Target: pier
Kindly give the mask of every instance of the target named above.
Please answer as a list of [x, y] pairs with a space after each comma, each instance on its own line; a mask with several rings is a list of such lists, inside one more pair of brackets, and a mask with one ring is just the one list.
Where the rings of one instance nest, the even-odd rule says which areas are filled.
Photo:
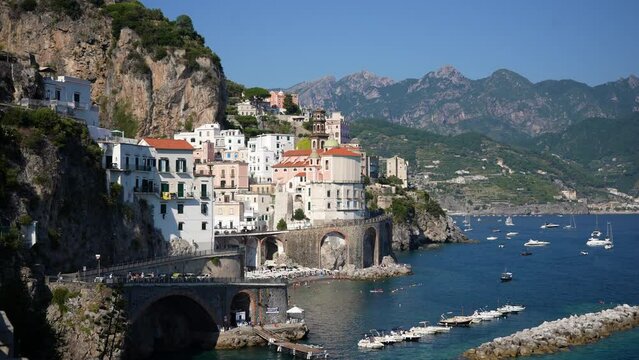
[[282, 339], [262, 327], [255, 327], [254, 330], [259, 336], [268, 342], [269, 348], [273, 348], [280, 352], [286, 352], [296, 357], [304, 359], [321, 359], [328, 358], [328, 353], [324, 350], [302, 344], [293, 343]]

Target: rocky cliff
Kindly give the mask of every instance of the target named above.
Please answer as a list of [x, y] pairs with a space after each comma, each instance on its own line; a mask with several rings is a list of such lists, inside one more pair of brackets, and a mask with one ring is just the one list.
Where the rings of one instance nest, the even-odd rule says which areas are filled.
[[414, 249], [431, 244], [454, 243], [461, 243], [470, 242], [464, 234], [453, 222], [451, 218], [447, 216], [437, 216], [424, 212], [417, 212], [411, 221], [403, 223], [393, 223], [393, 241], [392, 246], [395, 251]]
[[446, 66], [430, 72], [419, 79], [408, 79], [397, 82], [366, 72], [350, 75], [338, 80], [328, 77], [295, 85], [286, 91], [298, 93], [301, 105], [342, 111], [349, 119], [368, 118], [381, 118], [397, 123], [447, 134], [469, 131], [477, 131], [499, 140], [533, 136], [543, 133], [560, 131], [572, 124], [591, 117], [612, 118], [623, 116], [639, 111], [639, 80], [634, 74], [626, 78], [593, 87], [571, 80], [551, 80], [534, 83], [514, 72], [504, 69], [498, 70], [486, 78], [474, 80], [467, 78], [452, 66]]
[[[100, 105], [101, 123], [105, 126], [112, 126], [113, 116], [118, 106], [137, 119], [137, 136], [156, 135], [170, 135], [185, 128], [186, 123], [197, 125], [222, 119], [225, 105], [225, 83], [223, 71], [218, 58], [203, 45], [204, 40], [191, 29], [186, 31], [163, 17], [159, 11], [145, 9], [139, 2], [119, 3], [95, 6], [102, 1], [73, 0], [66, 2], [54, 1], [50, 2], [40, 1], [32, 8], [23, 6], [21, 1], [0, 1], [0, 47], [19, 55], [32, 54], [41, 66], [51, 66], [56, 69], [58, 75], [67, 75], [87, 79], [93, 83], [92, 100]], [[146, 29], [164, 38], [156, 39], [142, 38], [130, 28]], [[64, 3], [67, 8], [63, 8], [57, 3]], [[167, 34], [175, 34], [170, 39]]]
[[[9, 228], [18, 228], [35, 223], [37, 242], [25, 255], [26, 262], [44, 265], [47, 273], [74, 272], [85, 266], [91, 268], [96, 266], [95, 254], [101, 254], [102, 265], [165, 254], [166, 244], [154, 228], [149, 210], [144, 203], [125, 204], [120, 201], [116, 191], [108, 192], [105, 173], [100, 164], [102, 151], [89, 137], [86, 127], [72, 120], [60, 118], [50, 110], [25, 111], [13, 109], [0, 114], [0, 200], [0, 224]], [[15, 244], [5, 238], [2, 245], [17, 248], [21, 247], [19, 239]]]

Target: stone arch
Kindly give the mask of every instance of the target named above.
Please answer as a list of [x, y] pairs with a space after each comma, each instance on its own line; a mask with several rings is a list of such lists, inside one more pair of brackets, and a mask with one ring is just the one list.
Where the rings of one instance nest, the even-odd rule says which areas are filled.
[[363, 241], [362, 248], [363, 266], [364, 268], [379, 264], [379, 241], [376, 229], [374, 227], [370, 227], [365, 230]]
[[333, 230], [326, 233], [321, 239], [319, 243], [319, 267], [329, 269], [338, 269], [349, 263], [348, 262], [349, 251], [346, 236], [341, 232]]
[[259, 241], [256, 237], [252, 236], [247, 236], [245, 242], [245, 266], [250, 269], [255, 269], [259, 265], [258, 252], [259, 245]]
[[199, 298], [185, 293], [173, 292], [152, 298], [145, 302], [133, 316], [131, 320], [131, 326], [127, 337], [126, 350], [130, 358], [144, 358], [158, 351], [173, 351], [196, 346], [205, 347], [215, 343], [219, 334], [218, 326], [215, 317], [210, 308], [203, 303]]
[[381, 246], [380, 248], [382, 253], [381, 255], [386, 255], [392, 253], [392, 241], [393, 237], [392, 230], [392, 223], [390, 219], [388, 219], [383, 222], [383, 230]]
[[245, 322], [250, 324], [255, 323], [256, 312], [257, 308], [257, 302], [255, 301], [255, 297], [253, 293], [246, 290], [242, 290], [234, 295], [229, 305], [229, 322], [231, 326], [237, 326], [238, 324], [237, 318], [236, 316], [239, 311], [245, 312]]
[[260, 264], [264, 264], [265, 260], [273, 260], [279, 255], [285, 253], [284, 242], [276, 236], [268, 236], [260, 241], [260, 250], [261, 254], [260, 259]]

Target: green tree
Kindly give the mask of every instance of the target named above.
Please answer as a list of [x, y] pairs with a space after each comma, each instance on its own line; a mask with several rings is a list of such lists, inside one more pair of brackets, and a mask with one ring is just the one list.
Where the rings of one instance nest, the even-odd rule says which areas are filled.
[[306, 137], [303, 137], [298, 140], [295, 146], [296, 149], [301, 150], [306, 150], [311, 149], [311, 143], [310, 138]]
[[393, 216], [393, 221], [397, 223], [404, 223], [408, 221], [414, 217], [415, 209], [413, 201], [411, 199], [404, 197], [397, 197], [393, 199], [391, 205], [390, 210]]
[[299, 115], [301, 112], [299, 106], [293, 102], [292, 97], [290, 94], [286, 94], [285, 96], [283, 105], [286, 110], [286, 114], [289, 115]]
[[132, 137], [136, 137], [138, 130], [138, 122], [134, 115], [130, 112], [130, 105], [127, 103], [117, 103], [115, 106], [112, 122], [114, 128], [123, 131], [125, 136]]
[[281, 231], [286, 230], [287, 230], [287, 224], [285, 220], [284, 219], [280, 219], [276, 226], [277, 230]]
[[254, 100], [260, 102], [265, 99], [265, 98], [270, 97], [270, 92], [266, 89], [259, 87], [251, 87], [253, 88], [249, 88], [244, 91], [244, 97], [249, 100], [254, 101]]
[[246, 89], [244, 85], [235, 82], [227, 79], [226, 82], [226, 86], [227, 96], [230, 98], [239, 98], [243, 95], [242, 94]]
[[303, 209], [299, 208], [294, 211], [293, 218], [294, 220], [298, 220], [298, 221], [306, 219], [306, 217]]
[[308, 131], [311, 132], [313, 131], [313, 124], [312, 120], [310, 120], [308, 121], [303, 123], [303, 128]]

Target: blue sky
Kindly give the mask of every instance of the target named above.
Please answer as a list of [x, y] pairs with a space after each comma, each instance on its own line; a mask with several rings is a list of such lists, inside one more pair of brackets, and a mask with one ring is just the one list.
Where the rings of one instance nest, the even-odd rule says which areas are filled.
[[530, 1], [508, 0], [462, 1], [316, 0], [278, 0], [270, 1], [238, 0], [219, 1], [199, 0], [142, 0], [147, 7], [160, 8], [170, 20], [183, 13], [192, 18], [197, 31], [205, 37], [207, 45], [220, 56], [227, 78], [245, 85], [271, 88], [291, 86], [299, 82], [332, 75], [338, 78], [362, 70], [366, 70], [398, 80], [420, 77], [448, 63], [472, 79], [482, 78], [501, 68], [513, 70], [535, 82], [548, 79], [572, 79], [594, 85], [639, 73], [639, 1], [541, 0]]

